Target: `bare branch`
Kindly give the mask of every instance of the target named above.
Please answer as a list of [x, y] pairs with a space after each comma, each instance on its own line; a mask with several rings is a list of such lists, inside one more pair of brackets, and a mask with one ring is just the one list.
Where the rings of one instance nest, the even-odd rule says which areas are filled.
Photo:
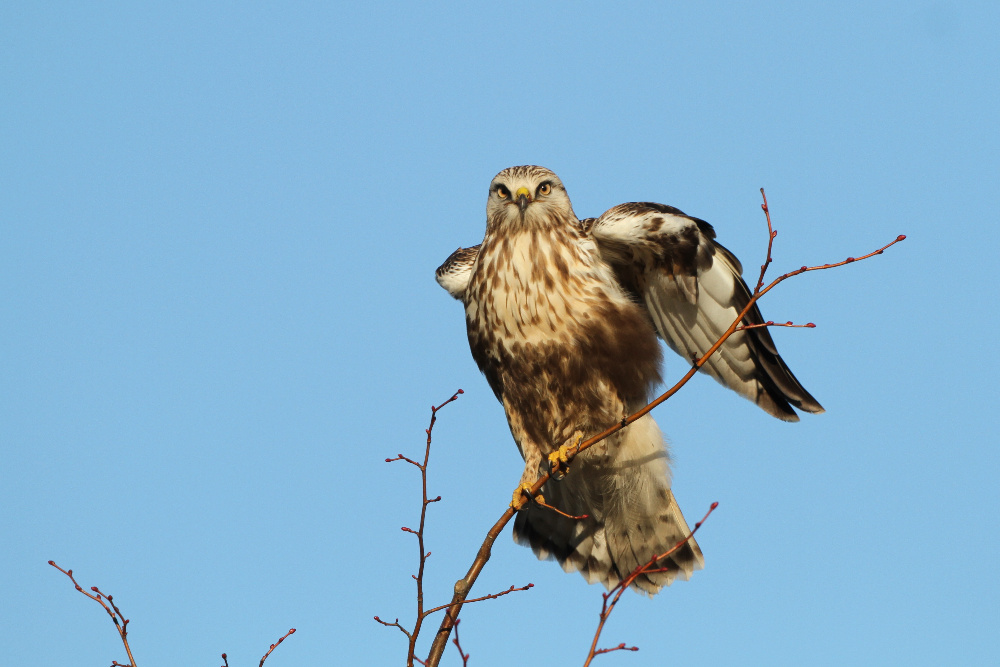
[[[707, 519], [718, 506], [718, 502], [713, 502], [707, 512], [683, 540], [679, 541], [667, 551], [661, 554], [654, 555], [647, 563], [637, 568], [606, 593], [604, 593], [599, 623], [595, 632], [584, 666], [588, 667], [595, 656], [615, 650], [626, 650], [623, 643], [614, 649], [597, 649], [598, 642], [605, 623], [624, 593], [636, 578], [645, 573], [662, 572], [668, 569], [655, 565], [660, 561], [668, 557], [689, 542]], [[627, 650], [638, 650], [635, 646]]]
[[[525, 586], [519, 587], [511, 586], [510, 588], [498, 593], [490, 594], [471, 599], [467, 599], [462, 602], [465, 604], [494, 599], [507, 595], [513, 592], [526, 591], [534, 587], [534, 583], [530, 583]], [[433, 608], [423, 614], [426, 616], [457, 604], [453, 602]]]
[[417, 591], [417, 607], [415, 624], [412, 631], [408, 631], [399, 624], [398, 618], [392, 623], [388, 623], [375, 616], [374, 620], [388, 627], [396, 627], [408, 638], [407, 667], [413, 667], [414, 661], [422, 664], [426, 664], [415, 656], [416, 642], [426, 615], [445, 607], [439, 607], [427, 612], [424, 611], [424, 603], [423, 580], [426, 562], [431, 552], [425, 551], [424, 536], [427, 508], [430, 504], [441, 500], [441, 496], [429, 499], [427, 489], [427, 471], [432, 441], [432, 433], [437, 417], [438, 412], [465, 392], [460, 388], [448, 399], [440, 405], [431, 407], [432, 414], [429, 426], [425, 431], [427, 436], [424, 456], [422, 464], [399, 453], [395, 458], [384, 459], [388, 463], [402, 460], [418, 468], [421, 474], [422, 499], [419, 526], [416, 530], [404, 526], [400, 529], [416, 536], [418, 544], [418, 573], [410, 576], [416, 581]]
[[813, 323], [799, 324], [794, 324], [791, 320], [784, 323], [776, 323], [772, 321], [768, 321], [760, 324], [747, 324], [741, 325], [736, 328], [736, 331], [740, 331], [749, 329], [769, 327], [807, 328], [814, 328], [817, 326]]
[[269, 649], [264, 655], [261, 659], [259, 663], [259, 667], [263, 667], [264, 663], [276, 647], [280, 645], [287, 637], [296, 632], [296, 628], [291, 628], [281, 637], [275, 643], [270, 645]]
[[[114, 623], [129, 659], [129, 663], [121, 667], [136, 667], [127, 638], [127, 627], [129, 620], [124, 617], [119, 609], [113, 602], [112, 596], [103, 594], [96, 586], [90, 588], [96, 595], [91, 595], [82, 588], [75, 579], [72, 570], [65, 570], [49, 559], [49, 564], [69, 577], [76, 589], [87, 597], [98, 602], [111, 618]], [[113, 666], [121, 664], [113, 661]]]
[[[577, 447], [576, 455], [601, 441], [639, 419], [670, 398], [680, 390], [742, 324], [744, 319], [760, 298], [786, 279], [806, 272], [834, 268], [882, 254], [888, 248], [906, 238], [903, 234], [879, 249], [858, 257], [850, 257], [841, 262], [801, 268], [782, 275], [763, 288], [765, 274], [772, 261], [773, 242], [777, 232], [773, 229], [765, 194], [762, 187], [761, 192], [764, 202], [762, 206], [768, 226], [768, 244], [766, 258], [756, 285], [747, 304], [730, 326], [704, 355], [692, 361], [692, 367], [676, 384], [640, 410], [588, 439]], [[541, 476], [527, 493], [522, 494], [520, 504], [516, 507], [509, 507], [488, 531], [467, 574], [455, 584], [453, 600], [441, 623], [432, 645], [427, 664], [433, 667], [438, 665], [452, 629], [460, 614], [462, 604], [491, 555], [492, 545], [514, 514], [538, 494], [552, 474], [546, 473]]]
[[462, 619], [456, 621], [454, 629], [455, 634], [454, 635], [453, 644], [455, 645], [459, 652], [463, 662], [463, 667], [467, 667], [470, 655], [465, 653], [462, 649], [460, 642], [459, 635], [459, 629], [458, 627]]
[[618, 646], [610, 648], [602, 649], [597, 649], [594, 653], [595, 656], [598, 655], [612, 652], [621, 650], [632, 651], [634, 652], [639, 650], [638, 647], [626, 647], [625, 643], [620, 643]]

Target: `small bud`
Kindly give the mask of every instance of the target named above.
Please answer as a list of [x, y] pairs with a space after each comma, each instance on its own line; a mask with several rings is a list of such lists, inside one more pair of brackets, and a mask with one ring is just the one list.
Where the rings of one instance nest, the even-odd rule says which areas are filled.
[[719, 503], [717, 502], [713, 502], [710, 507], [710, 509], [714, 510], [715, 509], [718, 507]]
[[460, 389], [455, 393], [460, 394], [464, 394], [464, 390]]
[[904, 235], [900, 235], [897, 237], [897, 241], [902, 241], [906, 239], [906, 236]]
[[802, 266], [800, 269], [800, 271], [806, 271], [808, 267], [806, 266]]
[[99, 592], [98, 588], [96, 586], [92, 586], [90, 590], [91, 590], [95, 592]]
[[289, 631], [289, 634], [293, 634], [297, 631], [296, 630], [295, 628], [291, 628]]
[[845, 261], [848, 263], [854, 262], [856, 258], [852, 257], [848, 257]]
[[805, 326], [809, 328], [815, 328], [817, 324], [809, 322], [811, 323], [807, 323]]
[[765, 324], [769, 326], [774, 324], [774, 322], [772, 321], [767, 321]]
[[793, 322], [791, 321], [787, 321], [786, 324], [787, 325], [791, 326], [792, 324], [793, 326]]
[[224, 660], [227, 659], [227, 655], [226, 653], [222, 653], [221, 656]]

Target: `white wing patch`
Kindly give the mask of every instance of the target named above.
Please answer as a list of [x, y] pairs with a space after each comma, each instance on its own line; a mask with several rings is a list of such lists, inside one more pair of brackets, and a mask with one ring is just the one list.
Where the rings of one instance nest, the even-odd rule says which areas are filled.
[[[612, 208], [591, 224], [590, 229], [606, 261], [614, 267], [621, 283], [645, 304], [657, 330], [669, 347], [690, 362], [706, 353], [737, 317], [750, 298], [749, 291], [741, 277], [742, 267], [731, 253], [714, 241], [715, 232], [709, 223], [685, 215], [672, 207], [650, 203], [629, 203]], [[779, 356], [766, 328], [735, 332], [702, 368], [704, 372], [780, 419], [797, 422], [798, 417], [792, 407], [814, 413], [823, 412], [822, 408], [794, 377]], [[743, 322], [754, 324], [764, 322], [755, 305]]]

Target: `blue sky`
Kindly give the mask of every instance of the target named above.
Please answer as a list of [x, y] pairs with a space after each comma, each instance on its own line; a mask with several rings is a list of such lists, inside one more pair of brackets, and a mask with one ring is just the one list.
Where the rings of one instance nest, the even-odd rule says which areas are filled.
[[[829, 412], [784, 425], [702, 377], [653, 413], [673, 442], [675, 494], [692, 522], [715, 500], [721, 505], [699, 535], [707, 568], [651, 600], [630, 594], [613, 616], [602, 644], [638, 644], [640, 652], [603, 656], [598, 664], [985, 664], [999, 652], [996, 367], [989, 340], [998, 327], [995, 279], [1000, 167], [1000, 11], [994, 3], [681, 3], [329, 4], [194, 3], [6, 4], [0, 11], [0, 537], [0, 638], [9, 664], [95, 665], [125, 659], [109, 619], [45, 561], [74, 568], [82, 584], [112, 592], [128, 617], [138, 664], [216, 664], [225, 650], [232, 665], [252, 665], [285, 629], [298, 628], [267, 664], [402, 664], [403, 635], [373, 623], [374, 614], [412, 624], [416, 545], [398, 527], [417, 523], [420, 478], [388, 455], [420, 455], [430, 407], [462, 387], [466, 394], [440, 414], [432, 455], [429, 544], [428, 602], [445, 602], [486, 531], [505, 508], [522, 467], [501, 410], [468, 353], [461, 308], [433, 281], [433, 270], [453, 249], [482, 239], [487, 186], [495, 173], [512, 164], [544, 164], [560, 175], [581, 217], [628, 200], [660, 200], [709, 221], [754, 276], [767, 242], [758, 189], [765, 186], [777, 230], [774, 273], [870, 251], [903, 233], [909, 239], [880, 258], [788, 282], [761, 304], [768, 319], [817, 322], [816, 330], [775, 330], [784, 359]], [[482, 594], [532, 582], [533, 590], [466, 607], [461, 634], [472, 664], [581, 664], [597, 620], [602, 592], [503, 537], [474, 592]], [[666, 377], [683, 375], [684, 363], [669, 355]]]

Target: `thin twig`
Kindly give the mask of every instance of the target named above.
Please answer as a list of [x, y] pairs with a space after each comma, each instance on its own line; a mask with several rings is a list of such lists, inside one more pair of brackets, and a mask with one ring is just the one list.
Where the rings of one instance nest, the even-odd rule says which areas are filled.
[[817, 327], [814, 323], [796, 324], [790, 321], [783, 323], [777, 323], [773, 321], [769, 321], [757, 324], [744, 324], [737, 327], [735, 331], [740, 331], [749, 329], [771, 327], [804, 328], [813, 328]]
[[[692, 362], [692, 366], [676, 384], [642, 409], [592, 437], [578, 446], [577, 454], [594, 445], [639, 419], [670, 398], [680, 390], [737, 329], [760, 298], [786, 279], [806, 272], [833, 268], [881, 254], [891, 246], [906, 239], [905, 235], [900, 235], [894, 240], [878, 249], [860, 257], [850, 257], [841, 262], [801, 268], [778, 277], [766, 287], [762, 287], [765, 273], [772, 260], [773, 243], [776, 233], [772, 226], [765, 195], [762, 187], [761, 192], [764, 199], [762, 206], [766, 217], [769, 236], [767, 254], [756, 286], [748, 302], [729, 327], [706, 353]], [[427, 664], [433, 667], [437, 667], [447, 643], [451, 630], [461, 611], [462, 604], [491, 555], [492, 546], [504, 528], [514, 515], [530, 498], [534, 498], [551, 476], [546, 472], [536, 482], [527, 493], [523, 494], [517, 507], [509, 507], [488, 531], [467, 574], [456, 583], [452, 604], [443, 619], [433, 641]]]
[[540, 499], [540, 496], [536, 496], [533, 500], [536, 505], [550, 510], [564, 517], [574, 520], [582, 520], [590, 517], [586, 514], [580, 515], [572, 515], [562, 511], [555, 507], [546, 503]]
[[270, 645], [269, 649], [264, 655], [261, 659], [259, 663], [259, 667], [263, 667], [264, 663], [276, 647], [280, 645], [287, 637], [296, 632], [296, 628], [291, 628], [281, 637], [275, 643]]
[[457, 619], [454, 628], [454, 634], [453, 643], [459, 652], [463, 662], [463, 667], [467, 667], [470, 654], [464, 653], [461, 646], [459, 636], [459, 625], [462, 619]]
[[[475, 598], [464, 600], [463, 603], [466, 604], [494, 599], [507, 595], [514, 592], [526, 591], [534, 587], [534, 583], [530, 583], [525, 586], [519, 587], [511, 586], [510, 588], [498, 593], [490, 594]], [[428, 610], [423, 614], [426, 616], [441, 610], [446, 609], [456, 604], [455, 602], [443, 605]]]
[[[603, 595], [602, 609], [599, 622], [583, 667], [588, 667], [593, 659], [597, 655], [615, 650], [624, 650], [624, 643], [613, 649], [597, 649], [597, 645], [605, 623], [624, 593], [636, 578], [643, 574], [663, 571], [667, 569], [655, 567], [657, 563], [677, 551], [690, 541], [707, 519], [718, 506], [718, 502], [713, 502], [705, 515], [685, 537], [664, 553], [655, 555], [646, 563], [638, 567]], [[627, 650], [638, 650], [635, 646]], [[609, 597], [612, 601], [608, 603]]]
[[634, 652], [639, 650], [637, 646], [627, 647], [624, 643], [620, 643], [618, 646], [610, 648], [601, 649], [597, 649], [594, 653], [595, 656], [598, 655], [612, 652], [621, 650], [632, 651]]
[[[128, 665], [121, 667], [136, 667], [127, 638], [127, 627], [129, 620], [124, 617], [119, 609], [115, 604], [111, 595], [103, 594], [95, 585], [90, 589], [97, 595], [92, 595], [84, 590], [74, 578], [72, 569], [66, 571], [50, 559], [48, 563], [69, 577], [76, 589], [87, 597], [98, 602], [111, 618], [119, 634], [129, 659]], [[113, 661], [113, 666], [121, 664]]]
[[419, 526], [416, 530], [404, 526], [400, 529], [416, 536], [418, 544], [418, 573], [410, 576], [416, 581], [417, 591], [417, 607], [415, 624], [411, 632], [399, 624], [398, 618], [392, 623], [385, 622], [375, 615], [375, 620], [385, 626], [398, 628], [408, 638], [407, 667], [413, 667], [414, 661], [422, 664], [426, 664], [415, 656], [416, 643], [424, 620], [428, 614], [446, 607], [439, 607], [427, 612], [424, 611], [424, 600], [423, 581], [426, 562], [431, 552], [425, 551], [424, 536], [427, 509], [430, 504], [441, 500], [441, 496], [429, 499], [427, 489], [427, 471], [432, 441], [432, 433], [437, 417], [438, 411], [458, 398], [464, 391], [460, 388], [447, 400], [440, 405], [431, 407], [432, 412], [429, 426], [425, 431], [427, 435], [423, 462], [420, 463], [401, 454], [394, 458], [386, 458], [386, 462], [404, 461], [418, 468], [421, 474], [422, 499]]

